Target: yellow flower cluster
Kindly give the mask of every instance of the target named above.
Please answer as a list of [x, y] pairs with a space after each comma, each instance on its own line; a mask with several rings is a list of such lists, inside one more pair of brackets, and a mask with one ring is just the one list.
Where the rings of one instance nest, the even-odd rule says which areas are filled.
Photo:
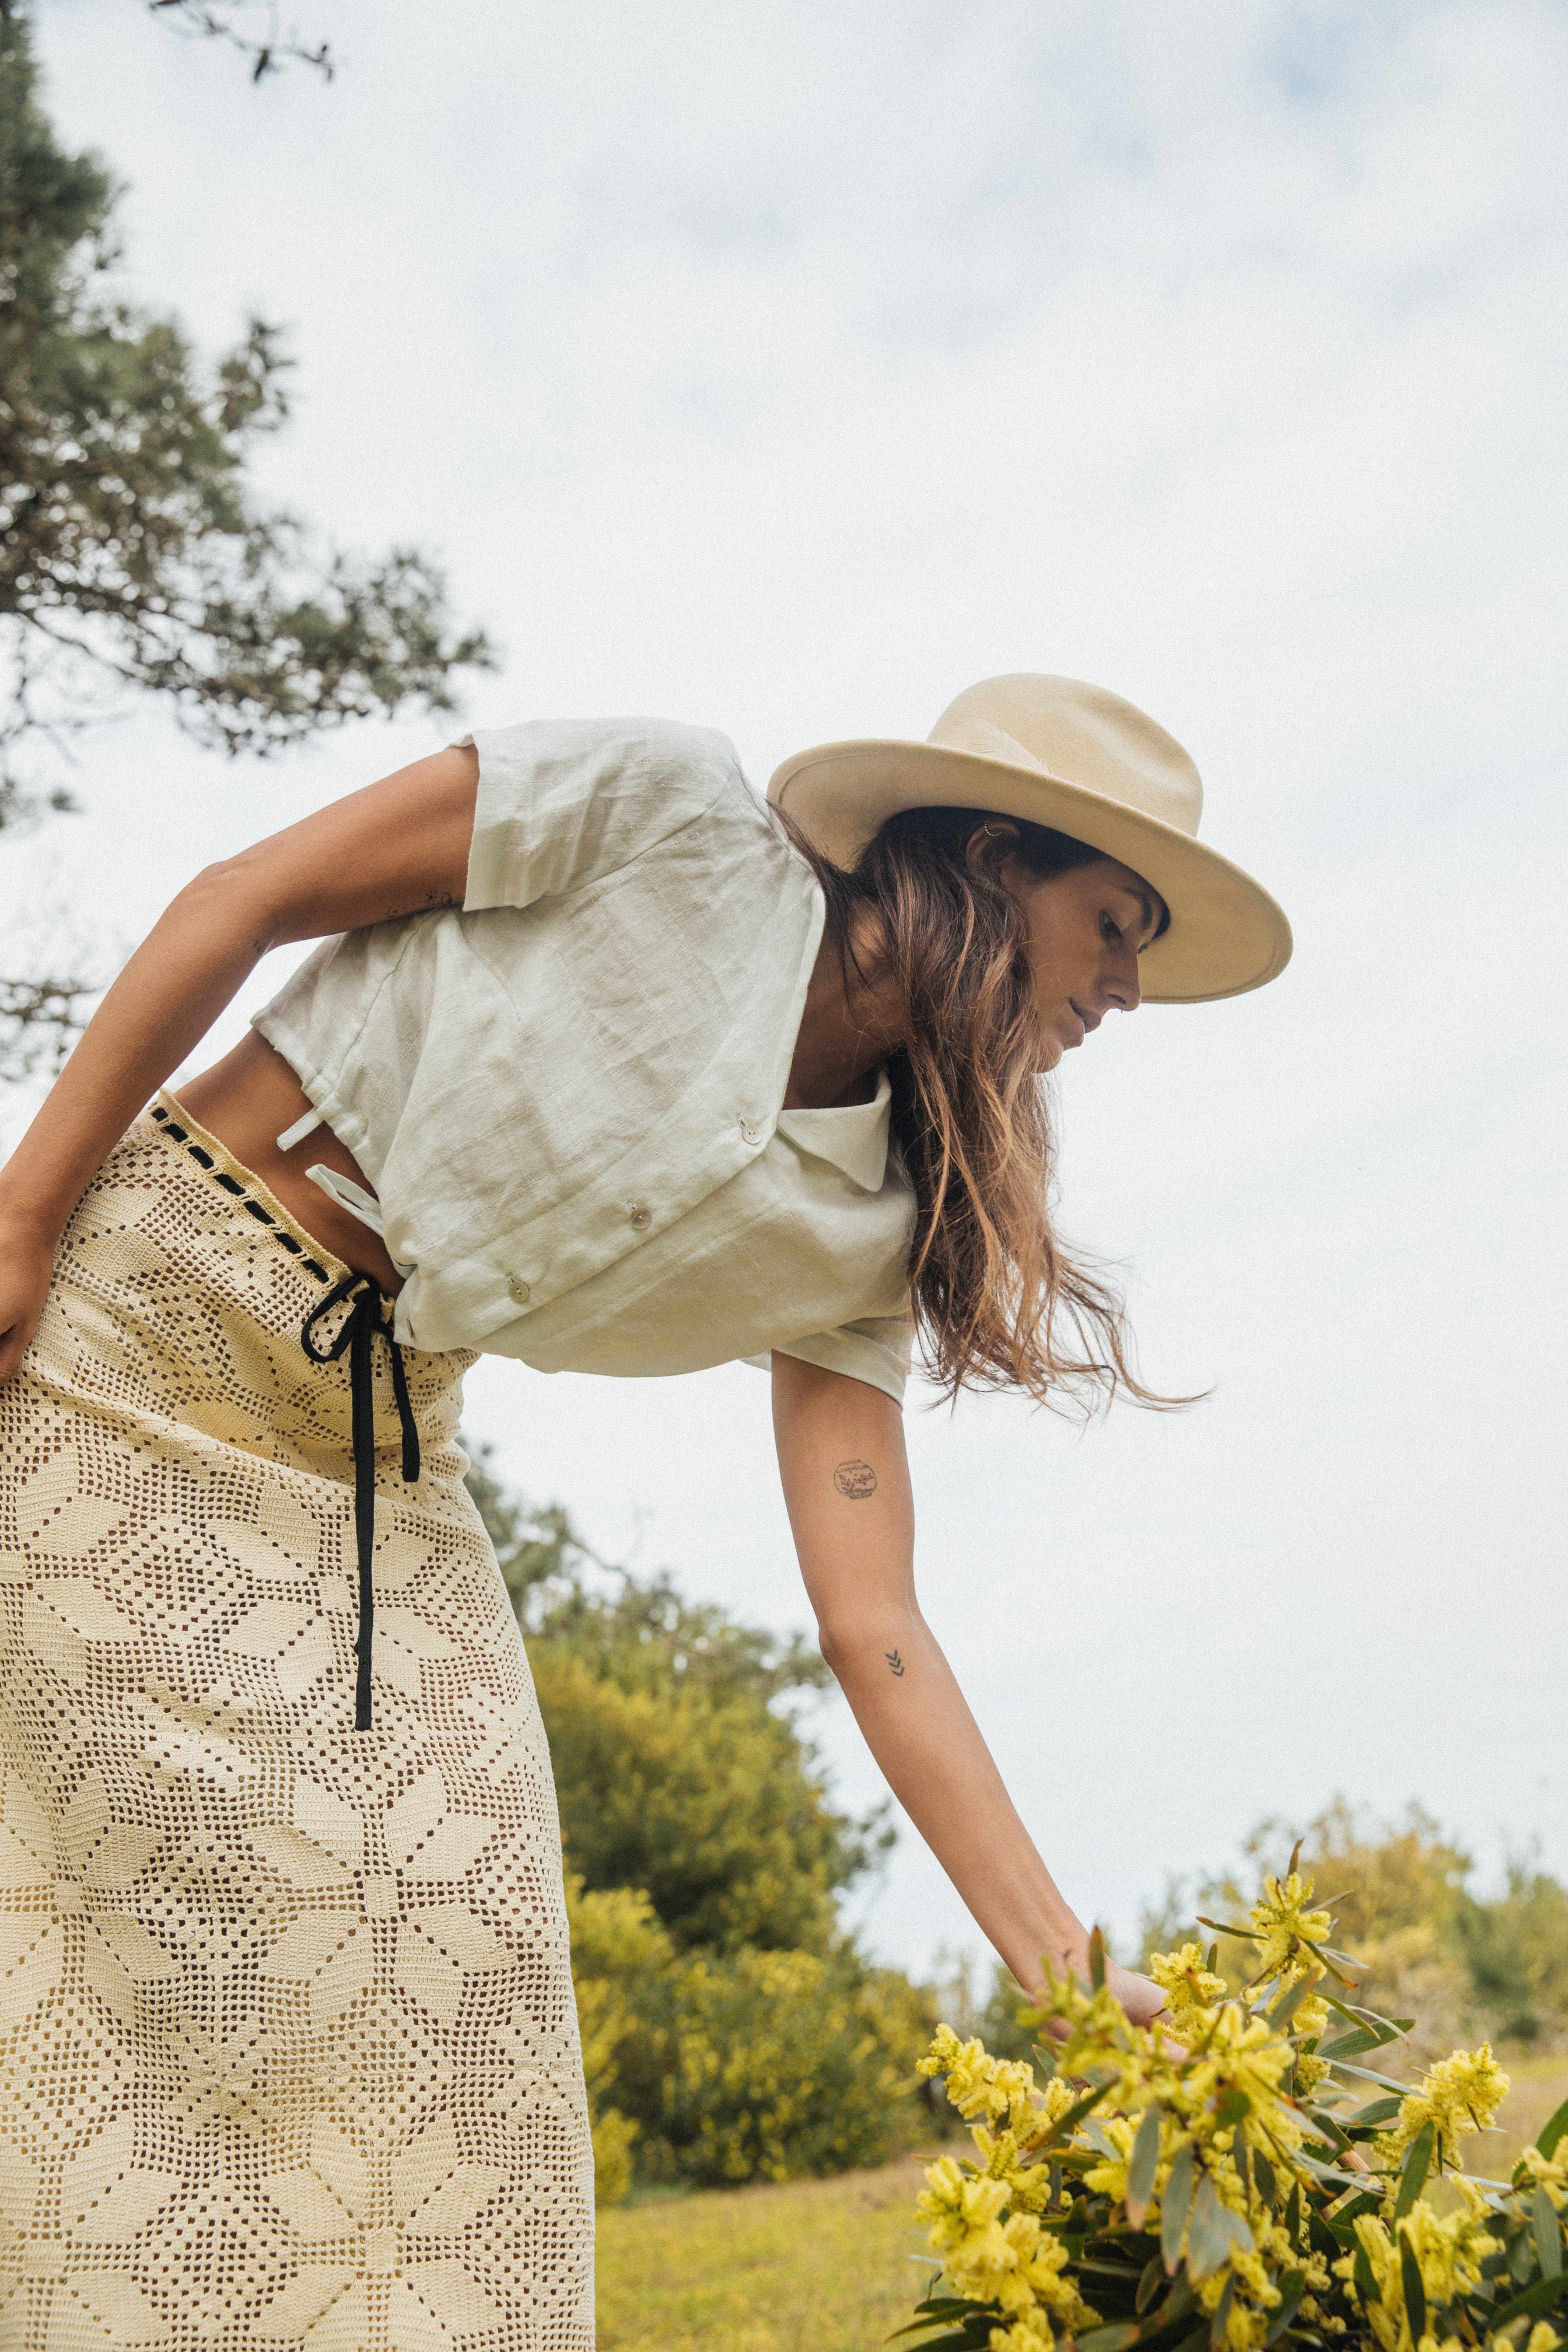
[[[1046, 2232], [1035, 2213], [1017, 2210], [1015, 2172], [1011, 2167], [997, 2175], [966, 2172], [952, 2159], [941, 2159], [926, 2170], [927, 2188], [917, 2201], [917, 2214], [928, 2226], [932, 2249], [943, 2256], [944, 2275], [955, 2294], [980, 2302], [994, 2302], [1010, 2321], [1026, 2326], [1016, 2344], [1054, 2340], [1049, 2326], [1041, 2329], [1038, 2322], [1048, 2315], [1073, 2334], [1096, 2323], [1099, 2315], [1081, 2297], [1072, 2279], [1063, 2276], [1069, 2254], [1061, 2238]], [[1006, 2340], [1012, 2329], [992, 2333], [993, 2347]]]
[[1291, 1981], [1317, 1965], [1317, 1948], [1326, 1943], [1332, 1923], [1328, 1910], [1310, 1907], [1314, 1883], [1292, 1870], [1283, 1881], [1271, 1873], [1265, 1877], [1263, 1895], [1251, 1908], [1249, 1923], [1259, 1947], [1257, 1978]]
[[1528, 2191], [1539, 2187], [1544, 2189], [1559, 2214], [1568, 2210], [1568, 2137], [1559, 2143], [1559, 2152], [1547, 2158], [1533, 2146], [1526, 2149], [1514, 2177], [1523, 2189]]
[[1380, 2137], [1376, 2144], [1379, 2161], [1385, 2167], [1397, 2167], [1422, 2129], [1430, 2122], [1436, 2126], [1435, 2168], [1449, 2169], [1458, 2166], [1460, 2139], [1490, 2126], [1510, 2087], [1510, 2078], [1496, 2063], [1489, 2042], [1474, 2053], [1458, 2050], [1426, 2073], [1420, 2089], [1404, 2099], [1392, 2130]]
[[[1448, 2184], [1442, 2210], [1403, 2182], [1405, 2156], [1429, 2125], [1434, 2172], [1454, 2173], [1462, 2139], [1490, 2124], [1509, 2086], [1488, 2045], [1441, 2061], [1404, 2099], [1389, 2130], [1357, 2135], [1376, 2165], [1358, 2173], [1332, 2110], [1358, 2095], [1340, 2085], [1312, 2098], [1331, 2063], [1307, 2048], [1327, 2027], [1330, 2007], [1316, 1992], [1331, 1922], [1305, 1877], [1268, 1877], [1248, 1923], [1261, 1959], [1250, 1984], [1234, 1998], [1194, 1943], [1148, 1964], [1169, 2005], [1161, 2028], [1137, 2028], [1105, 1986], [1056, 1979], [1025, 2022], [1050, 2021], [1058, 2035], [1050, 2079], [940, 2027], [921, 2072], [945, 2079], [949, 2097], [970, 2124], [975, 2155], [931, 2164], [919, 2204], [947, 2294], [994, 2314], [991, 2352], [1047, 2352], [1062, 2338], [1103, 2325], [1105, 2352], [1130, 2340], [1125, 2315], [1135, 2308], [1146, 2333], [1206, 2326], [1211, 2352], [1263, 2352], [1291, 2326], [1376, 2352], [1452, 2352], [1482, 2343], [1467, 2314], [1497, 2300], [1494, 2274], [1521, 2281], [1520, 2248], [1544, 2245], [1542, 2200], [1568, 2215], [1568, 2136], [1546, 2156], [1531, 2148], [1514, 2172], [1514, 2211], [1462, 2177]], [[1529, 2302], [1507, 2336], [1507, 2352], [1564, 2352], [1543, 2310]], [[1358, 2011], [1387, 2040], [1395, 2029]]]
[[1175, 1953], [1153, 1956], [1149, 1964], [1149, 1973], [1166, 1994], [1166, 2006], [1174, 2032], [1180, 2039], [1184, 2028], [1196, 2022], [1197, 2014], [1226, 1997], [1226, 1980], [1206, 1969], [1201, 1946], [1187, 1942]]
[[1358, 2279], [1358, 2254], [1349, 2254], [1333, 2264], [1335, 2273], [1359, 2288], [1373, 2336], [1384, 2352], [1436, 2352], [1436, 2337], [1428, 2329], [1418, 2340], [1413, 2336], [1404, 2280], [1403, 2251], [1406, 2249], [1415, 2256], [1427, 2308], [1450, 2302], [1456, 2294], [1473, 2288], [1481, 2277], [1480, 2263], [1499, 2244], [1484, 2227], [1488, 2208], [1472, 2189], [1460, 2210], [1439, 2217], [1427, 2203], [1418, 2202], [1396, 2223], [1384, 2215], [1361, 2214], [1353, 2224], [1359, 2255], [1370, 2275], [1374, 2294], [1368, 2299], [1363, 2279]]

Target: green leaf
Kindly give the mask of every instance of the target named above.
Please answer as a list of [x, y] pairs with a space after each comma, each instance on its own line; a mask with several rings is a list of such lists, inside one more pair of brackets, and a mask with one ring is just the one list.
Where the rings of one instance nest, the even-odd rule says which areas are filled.
[[1354, 2285], [1363, 2303], [1369, 2305], [1381, 2303], [1382, 2296], [1364, 2248], [1358, 2245], [1353, 2260], [1352, 2277]]
[[1402, 2098], [1385, 2097], [1372, 2102], [1345, 2118], [1346, 2127], [1352, 2129], [1367, 2129], [1375, 2128], [1393, 2121], [1396, 2116], [1403, 2103]]
[[[1430, 2120], [1420, 2129], [1410, 2147], [1402, 2168], [1394, 2209], [1394, 2221], [1398, 2221], [1410, 2211], [1426, 2184], [1436, 2147], [1436, 2124]], [[1422, 2330], [1415, 2330], [1417, 2339]]]
[[1134, 2229], [1142, 2229], [1152, 2193], [1160, 2154], [1162, 2116], [1158, 2105], [1150, 2105], [1142, 2119], [1130, 2158], [1125, 2204], [1128, 2221]]
[[1278, 2202], [1278, 2185], [1273, 2169], [1263, 2151], [1258, 2149], [1253, 2152], [1251, 2159], [1254, 2176], [1259, 2193], [1269, 2206], [1274, 2207]]
[[[1097, 1924], [1090, 1936], [1089, 1945], [1089, 1961], [1091, 1987], [1097, 1992], [1104, 1988], [1106, 1951], [1103, 1932]], [[1107, 2352], [1114, 2352], [1114, 2347], [1107, 2347]]]
[[1401, 2269], [1405, 2305], [1413, 2343], [1418, 2346], [1426, 2327], [1426, 2306], [1425, 2288], [1418, 2262], [1409, 2241], [1402, 2236], [1400, 2245]]
[[1252, 2111], [1252, 2102], [1246, 2093], [1234, 2088], [1222, 2096], [1215, 2108], [1215, 2119], [1220, 2127], [1226, 2127], [1238, 2123]]
[[1321, 1978], [1317, 1971], [1299, 1979], [1283, 1993], [1267, 2014], [1267, 2021], [1275, 2032], [1283, 2032]]
[[1300, 2231], [1302, 2202], [1300, 2182], [1293, 2182], [1287, 2204], [1285, 2217], [1285, 2226], [1292, 2244], [1299, 2242]]
[[1249, 2160], [1249, 2151], [1243, 2124], [1238, 2121], [1233, 2132], [1231, 2156], [1245, 2195], [1249, 2200], [1252, 2192]]
[[1568, 2100], [1564, 2100], [1550, 2118], [1538, 2136], [1535, 2143], [1541, 2154], [1549, 2158], [1554, 2154], [1559, 2143], [1568, 2132]]
[[1331, 2063], [1341, 2058], [1353, 2057], [1380, 2046], [1379, 2038], [1363, 2025], [1330, 2043], [1320, 2043], [1317, 2054]]
[[1553, 2203], [1545, 2187], [1537, 2186], [1529, 2202], [1531, 2232], [1541, 2270], [1544, 2278], [1556, 2279], [1563, 2272], [1563, 2235]]
[[1259, 1939], [1250, 1928], [1215, 1921], [1202, 1915], [1197, 1915], [1196, 1923], [1216, 1930], [1224, 1936], [1243, 1941], [1255, 1943]]
[[1106, 2095], [1104, 2085], [1093, 2085], [1059, 2117], [1046, 2138], [1038, 2144], [1040, 2150], [1050, 2148], [1067, 2138], [1078, 2125]]
[[1161, 2226], [1162, 2254], [1167, 2273], [1174, 2273], [1180, 2257], [1183, 2237], [1193, 2197], [1194, 2168], [1194, 2152], [1190, 2145], [1181, 2147], [1172, 2163], [1163, 2201]]
[[1090, 2329], [1076, 2339], [1080, 2352], [1124, 2352], [1124, 2347], [1138, 2339], [1140, 2330], [1135, 2323], [1121, 2322]]
[[1236, 2276], [1233, 2272], [1226, 2279], [1217, 2305], [1210, 2322], [1209, 2337], [1210, 2346], [1216, 2352], [1226, 2344], [1228, 2318], [1237, 2284]]
[[1217, 2197], [1212, 2179], [1205, 2172], [1198, 2181], [1188, 2234], [1187, 2263], [1189, 2274], [1198, 2281], [1215, 2272], [1228, 2256], [1232, 2242], [1229, 2217]]
[[1205, 1970], [1210, 1974], [1217, 1974], [1218, 1946], [1216, 1942], [1212, 1942], [1207, 1948], [1205, 1962]]
[[1324, 1988], [1321, 1996], [1331, 2009], [1352, 2023], [1373, 2031], [1380, 2044], [1408, 2032], [1415, 2022], [1414, 2019], [1390, 2019], [1370, 2009], [1343, 2001]]
[[1039, 2073], [1040, 2082], [1047, 2082], [1055, 2078], [1058, 2072], [1058, 2061], [1054, 2053], [1047, 2045], [1033, 2044], [1033, 2057]]
[[1373, 2083], [1387, 2092], [1398, 2094], [1401, 2098], [1410, 2095], [1412, 2086], [1376, 2072], [1342, 2060], [1335, 2063], [1341, 2073]]
[[1540, 2317], [1568, 2290], [1568, 2273], [1550, 2279], [1539, 2279], [1517, 2294], [1490, 2318], [1489, 2326], [1494, 2335], [1520, 2316]]
[[[949, 2336], [936, 2336], [920, 2347], [920, 2352], [985, 2352], [985, 2345], [990, 2342], [990, 2331], [996, 2326], [996, 2314], [984, 2311], [979, 2319], [971, 2319], [968, 2326], [954, 2329]], [[885, 2343], [892, 2343], [889, 2335]]]
[[1162, 2257], [1157, 2254], [1151, 2258], [1141, 2275], [1135, 2295], [1135, 2308], [1140, 2315], [1146, 2313], [1154, 2300], [1155, 2295], [1163, 2284], [1164, 2273]]

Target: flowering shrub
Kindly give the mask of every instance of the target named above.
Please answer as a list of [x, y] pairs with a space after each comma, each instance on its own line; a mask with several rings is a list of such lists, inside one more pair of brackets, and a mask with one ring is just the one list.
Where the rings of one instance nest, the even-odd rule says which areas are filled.
[[1215, 1971], [1216, 1948], [1188, 1944], [1150, 1964], [1167, 1998], [1168, 2030], [1134, 2027], [1104, 1983], [1103, 1945], [1093, 1939], [1090, 1983], [1054, 1979], [1026, 2021], [1059, 2037], [1030, 2063], [999, 2060], [942, 2026], [922, 2065], [971, 2124], [976, 2156], [931, 2163], [917, 2209], [941, 2266], [905, 2336], [921, 2338], [915, 2352], [1044, 2352], [1058, 2341], [1086, 2352], [1258, 2352], [1278, 2345], [1324, 2352], [1555, 2351], [1562, 2339], [1547, 2315], [1568, 2305], [1563, 2217], [1568, 2202], [1567, 2102], [1502, 2183], [1464, 2174], [1460, 2144], [1490, 2125], [1509, 2084], [1486, 2045], [1435, 2063], [1413, 2089], [1364, 2063], [1413, 2024], [1354, 2004], [1355, 1961], [1331, 1947], [1331, 1917], [1297, 1871], [1299, 1849], [1283, 1880], [1269, 1875], [1246, 1926], [1201, 1922], [1252, 1948], [1253, 1975], [1234, 1993]]

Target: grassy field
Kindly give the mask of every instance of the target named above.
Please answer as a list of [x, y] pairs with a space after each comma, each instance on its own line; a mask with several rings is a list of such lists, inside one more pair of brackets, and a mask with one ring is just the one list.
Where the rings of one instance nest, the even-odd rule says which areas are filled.
[[907, 2257], [923, 2250], [911, 2209], [921, 2180], [917, 2165], [907, 2158], [885, 2168], [825, 2180], [715, 2191], [632, 2205], [602, 2214], [599, 2224], [597, 2342], [601, 2352], [691, 2352], [691, 2347], [723, 2347], [723, 2352], [864, 2352], [908, 2320], [926, 2272]]
[[[599, 2352], [870, 2352], [909, 2317], [923, 2272], [908, 2258], [922, 2250], [912, 2222], [912, 2200], [921, 2184], [918, 2166], [907, 2158], [887, 2168], [833, 2179], [656, 2200], [608, 2211], [599, 2220]], [[1568, 2093], [1568, 2063], [1561, 2057], [1510, 2062], [1514, 2087], [1499, 2120], [1504, 2137], [1481, 2140], [1470, 2162], [1475, 2171], [1500, 2179]]]

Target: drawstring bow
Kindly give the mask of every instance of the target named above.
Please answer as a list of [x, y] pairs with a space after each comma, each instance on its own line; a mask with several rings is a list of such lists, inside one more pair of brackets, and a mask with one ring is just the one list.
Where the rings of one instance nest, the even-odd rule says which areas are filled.
[[[355, 1730], [370, 1729], [374, 1607], [373, 1569], [375, 1485], [374, 1420], [373, 1342], [379, 1332], [390, 1349], [394, 1393], [402, 1433], [402, 1476], [409, 1484], [418, 1481], [421, 1466], [418, 1431], [410, 1402], [402, 1350], [381, 1310], [390, 1302], [369, 1276], [352, 1273], [325, 1295], [304, 1320], [300, 1336], [304, 1351], [312, 1361], [323, 1365], [349, 1355], [352, 1441], [354, 1467], [354, 1517], [358, 1572], [358, 1613]], [[319, 1345], [314, 1328], [321, 1317], [346, 1299], [351, 1309], [333, 1339]]]

